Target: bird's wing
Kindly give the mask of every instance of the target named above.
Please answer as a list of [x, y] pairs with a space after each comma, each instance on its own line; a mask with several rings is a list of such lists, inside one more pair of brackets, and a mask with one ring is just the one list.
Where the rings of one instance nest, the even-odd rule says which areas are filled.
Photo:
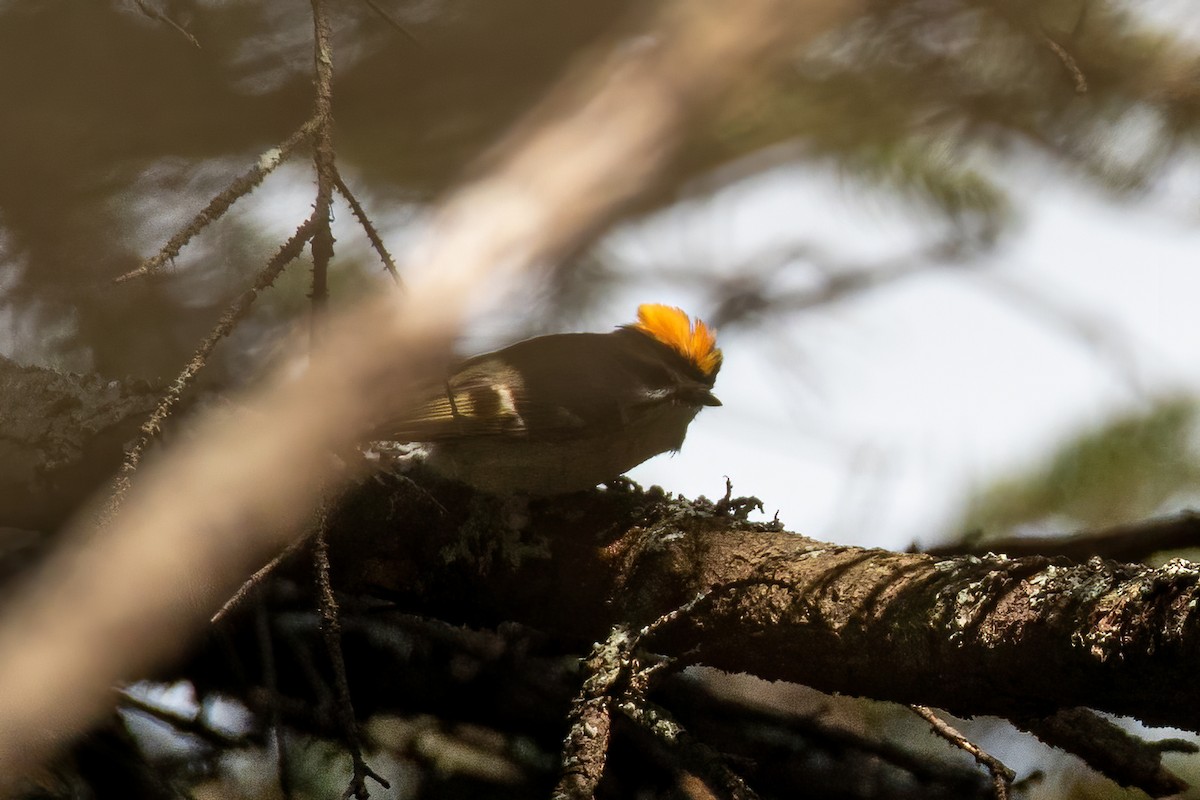
[[401, 441], [434, 441], [473, 436], [504, 436], [553, 438], [577, 433], [596, 420], [584, 418], [590, 410], [569, 408], [565, 405], [546, 400], [545, 394], [530, 390], [519, 373], [510, 372], [499, 378], [492, 374], [468, 368], [453, 375], [441, 387], [432, 387], [425, 393], [427, 397], [403, 418], [393, 420], [379, 429], [377, 438]]
[[631, 335], [620, 330], [613, 334], [566, 334], [529, 340], [463, 362], [442, 385], [429, 386], [421, 395], [424, 399], [407, 415], [380, 429], [376, 438], [404, 441], [436, 441], [462, 437], [494, 435], [545, 439], [570, 438], [591, 431], [615, 431], [629, 423], [652, 398], [647, 393], [646, 384], [669, 385], [669, 375], [660, 365], [660, 359], [639, 351], [636, 346], [662, 347], [637, 333], [632, 347], [622, 339]]

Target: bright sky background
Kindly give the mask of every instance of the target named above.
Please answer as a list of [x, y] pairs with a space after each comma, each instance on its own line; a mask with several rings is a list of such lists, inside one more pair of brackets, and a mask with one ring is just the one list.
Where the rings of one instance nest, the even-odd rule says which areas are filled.
[[[1005, 472], [1023, 468], [1049, 447], [1155, 395], [1200, 387], [1200, 277], [1195, 195], [1187, 196], [1181, 175], [1162, 189], [1164, 199], [1125, 205], [1098, 198], [1061, 174], [1031, 169], [1020, 177], [1021, 223], [988, 261], [984, 276], [942, 270], [923, 273], [829, 307], [795, 316], [780, 330], [722, 337], [726, 363], [715, 387], [726, 406], [704, 411], [693, 424], [681, 455], [660, 457], [631, 472], [633, 478], [692, 495], [720, 496], [726, 474], [737, 492], [755, 494], [793, 530], [835, 542], [898, 548], [935, 539], [955, 518], [966, 493]], [[871, 260], [909, 251], [931, 231], [908, 208], [819, 172], [796, 168], [748, 179], [707, 199], [616, 235], [608, 245], [634, 268], [686, 266], [688, 258], [707, 259], [706, 270], [752, 243], [827, 241], [831, 251]], [[684, 286], [653, 287], [651, 296], [632, 291], [612, 305], [612, 324], [628, 320], [641, 300], [675, 302], [697, 313], [699, 296]]]

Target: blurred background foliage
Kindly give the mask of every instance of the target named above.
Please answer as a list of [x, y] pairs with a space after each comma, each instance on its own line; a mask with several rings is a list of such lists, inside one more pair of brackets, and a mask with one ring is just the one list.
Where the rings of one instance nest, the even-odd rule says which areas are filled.
[[1200, 460], [1196, 449], [1200, 440], [1195, 399], [1186, 397], [1163, 400], [1145, 412], [1119, 416], [1098, 429], [1083, 432], [1020, 474], [998, 479], [973, 498], [960, 529], [987, 538], [986, 532], [1023, 533], [1044, 535], [1100, 528], [1195, 507], [1200, 499]]
[[[170, 375], [212, 320], [288, 230], [282, 225], [270, 235], [238, 213], [206, 232], [163, 277], [113, 287], [109, 281], [155, 251], [171, 232], [267, 148], [285, 139], [311, 112], [311, 25], [307, 5], [277, 0], [250, 3], [117, 0], [80, 6], [68, 0], [0, 4], [0, 97], [8, 122], [0, 132], [0, 264], [3, 270], [4, 352], [28, 361], [148, 377]], [[1119, 4], [1076, 0], [1010, 3], [919, 0], [873, 4], [874, 14], [770, 76], [695, 135], [676, 170], [643, 210], [647, 212], [784, 164], [829, 163], [865, 187], [898, 193], [943, 219], [959, 260], [997, 240], [1023, 199], [1000, 178], [1015, 159], [1050, 158], [1090, 179], [1097, 191], [1134, 195], [1145, 191], [1181, 151], [1193, 158], [1197, 115], [1196, 50]], [[336, 4], [336, 107], [338, 159], [382, 229], [393, 232], [458, 177], [587, 48], [637, 46], [626, 3], [564, 4], [533, 0], [498, 4], [463, 0], [453, 3]], [[568, 317], [604, 296], [606, 264], [593, 256], [587, 270], [561, 272], [551, 304], [557, 317]], [[311, 181], [300, 156], [258, 194], [306, 199]], [[195, 41], [142, 12], [143, 7], [161, 12]], [[239, 349], [270, 328], [261, 326], [241, 335]], [[755, 294], [769, 303], [770, 285]]]

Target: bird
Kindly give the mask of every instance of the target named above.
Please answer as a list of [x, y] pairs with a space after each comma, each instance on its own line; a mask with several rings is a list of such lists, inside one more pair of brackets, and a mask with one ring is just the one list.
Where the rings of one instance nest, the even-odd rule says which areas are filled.
[[373, 439], [420, 444], [426, 466], [437, 474], [491, 494], [545, 496], [584, 490], [616, 478], [655, 455], [681, 449], [690, 423], [702, 408], [722, 405], [712, 390], [723, 361], [714, 330], [677, 307], [659, 304], [640, 304], [635, 321], [607, 333], [556, 333], [523, 340], [498, 350], [469, 358], [452, 367], [441, 386], [427, 386], [409, 412], [379, 427]]

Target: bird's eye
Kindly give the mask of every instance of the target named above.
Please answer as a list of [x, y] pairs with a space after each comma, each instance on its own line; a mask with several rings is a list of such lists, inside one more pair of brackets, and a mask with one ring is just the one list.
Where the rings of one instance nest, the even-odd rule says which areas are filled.
[[676, 379], [670, 370], [657, 360], [642, 360], [635, 364], [634, 371], [638, 379], [645, 385], [650, 387], [664, 388], [676, 384]]

